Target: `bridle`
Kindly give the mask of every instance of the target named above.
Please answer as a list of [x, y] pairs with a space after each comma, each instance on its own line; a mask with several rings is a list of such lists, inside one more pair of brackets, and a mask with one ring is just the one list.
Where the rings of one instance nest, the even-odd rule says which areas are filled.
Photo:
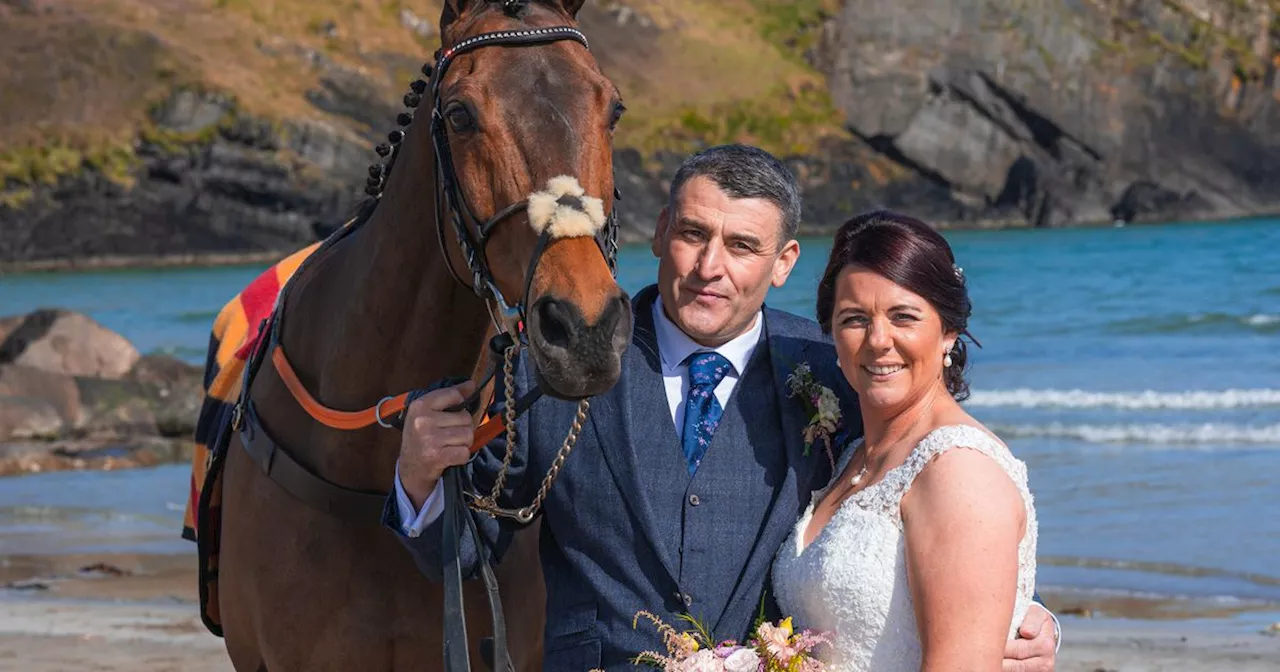
[[[532, 503], [519, 509], [503, 509], [497, 501], [511, 461], [516, 441], [515, 418], [541, 393], [537, 390], [516, 401], [511, 364], [525, 336], [530, 287], [541, 258], [552, 237], [550, 228], [540, 232], [527, 266], [522, 294], [514, 304], [502, 293], [490, 268], [485, 249], [496, 228], [510, 217], [529, 208], [528, 198], [505, 206], [483, 222], [476, 217], [458, 182], [448, 137], [439, 88], [455, 57], [488, 46], [535, 46], [571, 39], [589, 49], [587, 38], [576, 28], [562, 26], [525, 30], [491, 32], [470, 37], [439, 53], [430, 84], [432, 107], [430, 120], [436, 165], [437, 236], [443, 258], [452, 277], [498, 311], [490, 314], [498, 333], [489, 345], [493, 355], [504, 355], [506, 455], [489, 497], [464, 492], [461, 467], [448, 468], [443, 478], [445, 505], [441, 551], [444, 561], [444, 668], [450, 672], [470, 672], [470, 665], [462, 589], [461, 538], [464, 528], [472, 539], [490, 605], [493, 635], [489, 652], [492, 669], [503, 672], [513, 669], [506, 643], [506, 627], [496, 577], [483, 551], [483, 544], [470, 509], [531, 523], [571, 449], [585, 420], [588, 402], [581, 400], [573, 425]], [[611, 208], [597, 240], [611, 273], [616, 277], [619, 227], [615, 207]], [[446, 247], [445, 218], [452, 222], [456, 239], [470, 274], [470, 282], [462, 280]], [[477, 395], [498, 369], [496, 365], [476, 390]], [[621, 196], [615, 185], [614, 206]]]
[[[437, 220], [437, 237], [449, 271], [457, 282], [472, 289], [482, 300], [496, 304], [495, 328], [512, 334], [519, 340], [523, 339], [521, 326], [527, 324], [526, 317], [530, 287], [538, 264], [551, 238], [549, 231], [541, 232], [527, 266], [524, 289], [517, 303], [510, 302], [496, 283], [486, 255], [487, 245], [495, 229], [508, 218], [527, 209], [529, 202], [525, 199], [506, 206], [483, 222], [476, 217], [459, 184], [450, 147], [439, 89], [450, 66], [457, 56], [488, 46], [525, 46], [542, 45], [565, 40], [575, 41], [590, 49], [587, 37], [578, 29], [567, 26], [484, 33], [468, 38], [438, 53], [436, 66], [430, 84], [431, 101], [430, 130], [436, 158]], [[616, 274], [618, 223], [615, 208], [611, 208], [601, 234], [596, 239], [611, 271]], [[457, 241], [470, 274], [470, 282], [464, 281], [454, 265], [446, 247], [445, 218], [452, 222]], [[614, 201], [619, 200], [620, 194], [615, 186]]]

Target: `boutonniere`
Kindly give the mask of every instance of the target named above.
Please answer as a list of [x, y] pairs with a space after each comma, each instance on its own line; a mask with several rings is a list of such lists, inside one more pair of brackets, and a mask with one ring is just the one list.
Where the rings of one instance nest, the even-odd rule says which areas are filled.
[[799, 397], [809, 414], [809, 422], [804, 430], [804, 456], [809, 456], [813, 445], [820, 441], [834, 468], [833, 438], [840, 426], [842, 414], [838, 398], [833, 390], [817, 382], [807, 362], [801, 362], [786, 379], [790, 397]]

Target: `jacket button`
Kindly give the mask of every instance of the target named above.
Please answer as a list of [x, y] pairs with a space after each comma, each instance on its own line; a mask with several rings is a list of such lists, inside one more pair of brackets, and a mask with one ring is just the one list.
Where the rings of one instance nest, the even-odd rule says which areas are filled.
[[701, 502], [700, 498], [695, 494], [691, 494], [688, 499], [689, 504], [692, 506], [699, 506]]
[[685, 592], [682, 596], [682, 600], [686, 608], [691, 607], [693, 601], [692, 596]]

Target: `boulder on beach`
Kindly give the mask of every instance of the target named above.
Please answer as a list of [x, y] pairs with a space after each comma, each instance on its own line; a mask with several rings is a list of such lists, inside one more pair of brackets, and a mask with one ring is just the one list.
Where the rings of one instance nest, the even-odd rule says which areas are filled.
[[0, 396], [0, 441], [7, 438], [16, 439], [31, 439], [56, 435], [63, 429], [64, 423], [57, 410], [49, 402], [38, 399]]
[[128, 373], [140, 358], [140, 354], [128, 340], [85, 315], [61, 309], [42, 309], [26, 315], [15, 326], [12, 317], [5, 321], [8, 331], [0, 345], [0, 364], [16, 364], [64, 375], [117, 379]]
[[[42, 310], [27, 315], [0, 318], [0, 474], [104, 464], [131, 464], [123, 455], [141, 450], [151, 456], [133, 461], [143, 465], [178, 455], [169, 447], [157, 452], [156, 446], [177, 442], [188, 445], [203, 397], [201, 368], [164, 355], [142, 355], [122, 336], [105, 328], [87, 316], [64, 310]], [[87, 458], [105, 450], [106, 462]]]
[[0, 344], [4, 343], [10, 333], [23, 323], [26, 316], [18, 315], [16, 316], [0, 317]]
[[[45, 407], [51, 410], [59, 421], [59, 426], [52, 428], [55, 433], [65, 427], [76, 427], [84, 421], [79, 390], [74, 377], [17, 364], [0, 364], [0, 401], [6, 402], [13, 409]], [[9, 434], [4, 431], [5, 425], [0, 422], [0, 439]], [[46, 412], [42, 410], [38, 412], [42, 415]], [[47, 435], [51, 432], [40, 432]]]

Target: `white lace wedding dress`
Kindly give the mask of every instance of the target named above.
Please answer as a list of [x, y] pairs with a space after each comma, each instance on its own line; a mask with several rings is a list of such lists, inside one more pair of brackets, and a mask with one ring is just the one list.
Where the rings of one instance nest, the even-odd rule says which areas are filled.
[[[958, 447], [972, 449], [991, 457], [1007, 472], [1021, 493], [1027, 510], [1026, 531], [1020, 543], [1016, 604], [1009, 632], [1012, 639], [1031, 604], [1035, 584], [1037, 524], [1024, 464], [987, 433], [973, 426], [956, 425], [938, 428], [926, 436], [900, 466], [889, 471], [883, 479], [858, 492], [845, 501], [808, 547], [802, 542], [813, 512], [812, 502], [780, 549], [773, 571], [774, 592], [784, 615], [793, 616], [797, 626], [833, 632], [833, 644], [819, 651], [829, 670], [889, 672], [919, 670], [922, 660], [921, 646], [908, 582], [902, 521], [899, 505], [917, 475], [935, 456]], [[826, 493], [826, 489], [813, 495], [815, 504]], [[846, 464], [856, 445], [847, 451]]]

